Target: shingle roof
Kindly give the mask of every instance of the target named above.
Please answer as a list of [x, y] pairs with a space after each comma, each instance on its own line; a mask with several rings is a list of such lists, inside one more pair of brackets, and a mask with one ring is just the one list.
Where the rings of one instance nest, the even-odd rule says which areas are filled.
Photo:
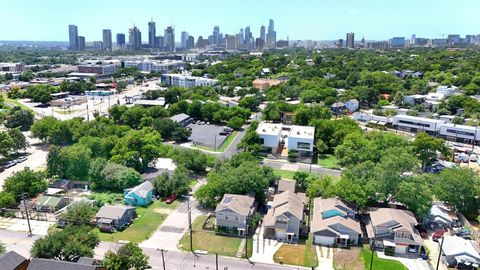
[[475, 249], [473, 245], [470, 241], [457, 236], [445, 236], [443, 241], [444, 241], [442, 249], [443, 253], [447, 256], [464, 256], [466, 255], [476, 262], [480, 262], [480, 255]]
[[247, 216], [250, 212], [254, 205], [255, 199], [254, 197], [243, 195], [229, 194], [225, 194], [221, 202], [217, 205], [216, 210], [216, 212], [228, 209], [238, 214], [243, 216]]
[[118, 219], [123, 216], [126, 211], [130, 209], [135, 209], [134, 207], [119, 205], [107, 205], [100, 208], [96, 215], [96, 218], [100, 218], [113, 219], [113, 220]]
[[146, 181], [141, 184], [135, 187], [128, 192], [130, 193], [134, 193], [143, 198], [145, 198], [150, 191], [154, 188], [152, 183], [150, 181]]
[[[389, 208], [370, 208], [368, 212], [370, 216], [371, 224], [374, 227], [382, 227], [387, 228], [393, 231], [406, 230], [410, 232], [415, 242], [423, 242], [418, 232], [415, 228], [417, 221], [412, 212], [405, 210]], [[369, 237], [373, 237], [373, 235], [369, 235]]]
[[292, 180], [291, 180], [282, 179], [278, 180], [278, 192], [281, 192], [289, 190], [290, 191], [295, 192], [295, 189], [296, 181]]
[[300, 196], [293, 192], [289, 191], [284, 192], [274, 196], [272, 207], [274, 216], [278, 216], [288, 212], [300, 220], [303, 220], [304, 200]]
[[362, 232], [360, 227], [360, 223], [356, 220], [348, 216], [347, 211], [356, 212], [356, 210], [346, 204], [342, 201], [336, 198], [330, 198], [326, 199], [320, 198], [314, 198], [314, 205], [312, 227], [311, 231], [314, 233], [320, 231], [327, 230], [332, 231], [338, 234], [336, 227], [342, 225], [348, 228], [361, 234]]
[[10, 251], [0, 256], [0, 265], [2, 270], [13, 270], [25, 261], [26, 261], [26, 258], [25, 258], [19, 254], [14, 251]]
[[96, 266], [90, 265], [79, 264], [71, 262], [62, 261], [54, 260], [47, 259], [33, 258], [30, 262], [28, 267], [27, 270], [96, 270], [97, 268]]

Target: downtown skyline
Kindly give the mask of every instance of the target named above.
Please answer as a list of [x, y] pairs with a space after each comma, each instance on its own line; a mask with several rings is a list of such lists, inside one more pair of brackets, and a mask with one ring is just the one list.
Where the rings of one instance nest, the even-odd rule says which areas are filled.
[[[87, 41], [102, 40], [102, 29], [111, 29], [112, 34], [121, 33], [127, 34], [128, 29], [136, 25], [143, 34], [142, 42], [148, 42], [148, 29], [147, 22], [153, 19], [156, 23], [158, 30], [174, 24], [178, 37], [183, 30], [194, 36], [208, 36], [217, 24], [223, 33], [236, 33], [240, 29], [250, 25], [254, 36], [258, 37], [260, 26], [265, 25], [268, 18], [274, 18], [278, 28], [277, 39], [304, 40], [335, 40], [343, 37], [346, 32], [354, 32], [359, 37], [363, 36], [368, 40], [385, 40], [395, 36], [408, 36], [414, 35], [440, 39], [442, 34], [453, 33], [463, 35], [478, 34], [476, 27], [480, 22], [474, 11], [480, 8], [478, 1], [465, 0], [461, 6], [451, 0], [435, 1], [431, 0], [421, 1], [406, 0], [401, 3], [384, 1], [379, 5], [378, 1], [354, 0], [345, 0], [332, 2], [307, 0], [293, 1], [275, 1], [267, 0], [260, 3], [252, 0], [247, 0], [240, 3], [221, 0], [213, 0], [208, 6], [202, 1], [192, 0], [173, 3], [163, 1], [153, 2], [142, 0], [133, 2], [123, 1], [99, 1], [88, 0], [67, 6], [59, 0], [51, 0], [39, 2], [28, 0], [19, 3], [9, 1], [1, 4], [6, 12], [5, 21], [15, 21], [15, 27], [4, 27], [0, 29], [0, 40], [67, 41], [64, 25], [76, 24]], [[458, 20], [439, 20], [442, 14], [462, 18]], [[22, 14], [23, 20], [18, 20], [18, 14]], [[75, 5], [75, 12], [70, 8]], [[26, 11], [25, 4], [30, 6]]]

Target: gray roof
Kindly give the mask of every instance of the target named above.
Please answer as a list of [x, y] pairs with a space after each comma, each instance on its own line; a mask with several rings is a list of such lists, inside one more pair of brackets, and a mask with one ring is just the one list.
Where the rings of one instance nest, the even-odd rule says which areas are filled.
[[255, 198], [250, 196], [244, 195], [229, 194], [225, 194], [221, 202], [217, 205], [216, 210], [216, 212], [228, 209], [240, 215], [245, 216], [249, 215], [251, 211], [254, 206]]
[[293, 180], [282, 179], [278, 180], [278, 187], [277, 191], [280, 193], [288, 190], [292, 192], [295, 192], [296, 181], [294, 180]]
[[480, 255], [475, 249], [472, 242], [457, 236], [451, 236], [447, 235], [444, 237], [442, 250], [445, 255], [448, 256], [458, 257], [465, 261], [468, 261], [474, 263], [480, 263]]
[[46, 259], [34, 258], [32, 258], [28, 267], [27, 270], [96, 270], [97, 268], [96, 266], [90, 265], [78, 264], [78, 263], [62, 261]]
[[335, 198], [328, 198], [324, 199], [320, 197], [314, 199], [313, 219], [312, 223], [311, 230], [314, 233], [327, 230], [335, 233], [333, 234], [340, 235], [339, 231], [340, 227], [345, 227], [360, 234], [362, 234], [359, 221], [355, 220], [350, 216], [349, 218], [349, 213], [356, 213], [356, 209], [345, 203], [339, 199]]
[[107, 205], [100, 208], [95, 217], [100, 218], [113, 219], [113, 220], [121, 218], [127, 210], [131, 209], [135, 209], [136, 208], [130, 206], [116, 205]]
[[175, 122], [182, 122], [190, 118], [190, 116], [186, 114], [182, 113], [180, 114], [175, 115], [169, 118], [171, 119], [171, 120]]
[[154, 189], [152, 182], [146, 181], [141, 184], [135, 187], [128, 192], [130, 193], [134, 193], [138, 195], [140, 197], [145, 198], [150, 191]]
[[26, 258], [25, 258], [19, 254], [14, 251], [10, 251], [0, 256], [0, 261], [1, 269], [4, 270], [13, 270], [25, 261], [26, 261]]

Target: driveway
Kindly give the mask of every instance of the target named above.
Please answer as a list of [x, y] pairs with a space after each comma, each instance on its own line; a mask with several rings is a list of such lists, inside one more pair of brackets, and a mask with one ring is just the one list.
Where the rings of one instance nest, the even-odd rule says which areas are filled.
[[383, 259], [387, 259], [394, 260], [398, 261], [405, 265], [409, 270], [429, 270], [433, 269], [427, 261], [420, 258], [414, 258], [402, 257], [394, 256], [396, 257], [391, 256], [387, 256], [382, 252], [377, 252], [378, 257]]
[[[439, 242], [436, 242], [432, 240], [431, 236], [432, 234], [430, 233], [428, 239], [424, 239], [424, 246], [430, 250], [429, 259], [430, 264], [434, 267], [436, 267], [437, 262], [440, 249], [440, 245]], [[442, 262], [440, 262], [439, 267], [440, 270], [447, 270], [447, 269], [446, 265]]]
[[259, 229], [258, 227], [255, 234], [253, 237], [253, 245], [251, 261], [260, 263], [273, 264], [275, 263], [273, 257], [277, 250], [281, 247], [282, 243], [272, 239], [266, 239], [263, 237], [264, 233], [264, 229], [263, 224]]
[[[188, 202], [184, 201], [169, 215], [158, 229], [154, 233], [150, 238], [140, 243], [139, 246], [143, 248], [152, 248], [154, 249], [161, 248], [165, 250], [175, 251], [179, 251], [178, 244], [183, 236], [189, 230], [188, 215]], [[193, 196], [190, 196], [191, 220], [194, 221], [196, 217], [200, 216], [202, 212]], [[201, 179], [193, 189], [195, 191], [202, 185], [206, 183], [206, 179]]]
[[0, 241], [6, 245], [6, 251], [14, 251], [27, 258], [30, 258], [30, 250], [36, 240], [41, 237], [37, 235], [28, 236], [26, 233], [9, 231], [4, 230], [0, 230]]
[[333, 265], [333, 250], [331, 247], [327, 247], [315, 245], [318, 262], [318, 269], [325, 270], [334, 270]]

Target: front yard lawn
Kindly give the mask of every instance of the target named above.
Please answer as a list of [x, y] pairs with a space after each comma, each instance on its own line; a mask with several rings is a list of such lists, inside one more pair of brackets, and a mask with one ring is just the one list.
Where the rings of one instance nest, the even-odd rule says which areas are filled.
[[292, 244], [283, 244], [274, 255], [274, 261], [278, 263], [282, 263], [291, 265], [295, 265], [309, 267], [314, 267], [318, 266], [318, 262], [315, 247], [312, 243], [311, 237], [304, 243]]
[[[237, 237], [231, 236], [225, 236], [217, 235], [215, 231], [205, 230], [202, 229], [202, 225], [206, 222], [207, 216], [201, 216], [196, 218], [192, 225], [193, 229], [193, 250], [201, 250], [206, 251], [210, 254], [218, 253], [218, 255], [225, 256], [236, 257], [238, 249], [241, 243], [244, 238]], [[190, 235], [188, 231], [182, 238], [179, 245], [180, 248], [186, 251], [190, 251]], [[248, 239], [248, 244], [249, 258], [251, 255], [252, 243], [252, 239]], [[244, 258], [244, 252], [242, 249], [242, 258]]]
[[333, 169], [340, 169], [341, 167], [338, 163], [338, 162], [337, 158], [333, 155], [326, 154], [324, 155], [319, 155], [317, 160], [317, 164], [323, 167]]
[[[377, 254], [375, 252], [373, 260], [373, 270], [408, 270], [401, 262], [393, 260], [382, 259], [378, 258]], [[362, 248], [361, 252], [360, 252], [364, 265], [366, 269], [370, 269], [370, 264], [372, 253], [368, 248]]]
[[133, 220], [132, 224], [123, 230], [112, 233], [105, 233], [101, 232], [97, 229], [101, 241], [112, 242], [117, 242], [120, 240], [126, 240], [134, 243], [138, 243], [143, 241], [149, 238], [153, 233], [161, 224], [165, 219], [167, 215], [160, 213], [154, 210], [161, 209], [173, 209], [177, 207], [180, 202], [176, 201], [171, 204], [167, 204], [162, 201], [156, 201], [147, 207], [136, 207], [137, 218]]
[[290, 171], [278, 169], [273, 169], [273, 172], [277, 175], [278, 175], [282, 178], [286, 179], [290, 179], [292, 180], [295, 173], [295, 171]]

